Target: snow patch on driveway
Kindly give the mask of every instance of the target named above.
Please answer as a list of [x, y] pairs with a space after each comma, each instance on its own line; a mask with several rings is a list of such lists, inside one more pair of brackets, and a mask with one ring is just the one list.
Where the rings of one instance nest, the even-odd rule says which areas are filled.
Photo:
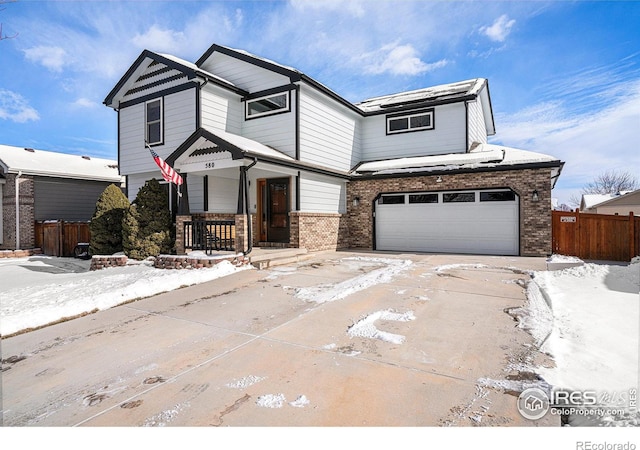
[[405, 322], [416, 320], [412, 310], [401, 314], [390, 310], [381, 310], [368, 315], [350, 327], [347, 332], [350, 337], [362, 337], [380, 340], [396, 344], [402, 344], [405, 340], [405, 336], [378, 330], [374, 324], [376, 321], [381, 320]]
[[261, 407], [270, 408], [282, 408], [285, 401], [285, 395], [280, 393], [278, 394], [268, 394], [258, 397], [256, 404]]
[[285, 289], [293, 289], [295, 292], [295, 297], [309, 302], [314, 302], [320, 304], [342, 299], [352, 294], [363, 290], [375, 285], [391, 281], [397, 275], [406, 270], [412, 265], [412, 261], [382, 258], [353, 257], [355, 258], [344, 258], [340, 261], [351, 264], [361, 264], [365, 266], [374, 264], [383, 266], [339, 283], [325, 284], [310, 287], [300, 288], [285, 287]]
[[238, 379], [226, 384], [226, 387], [236, 389], [243, 389], [262, 381], [267, 377], [262, 377], [251, 375]]

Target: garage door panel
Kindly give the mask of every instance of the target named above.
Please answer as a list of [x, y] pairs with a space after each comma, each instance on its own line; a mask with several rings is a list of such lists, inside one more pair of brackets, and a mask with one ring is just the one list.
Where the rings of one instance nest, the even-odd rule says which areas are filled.
[[513, 255], [519, 254], [519, 209], [517, 197], [514, 201], [479, 202], [479, 191], [476, 191], [475, 202], [442, 203], [442, 196], [439, 197], [439, 203], [399, 204], [384, 204], [379, 202], [376, 206], [376, 249], [381, 250], [413, 251]]

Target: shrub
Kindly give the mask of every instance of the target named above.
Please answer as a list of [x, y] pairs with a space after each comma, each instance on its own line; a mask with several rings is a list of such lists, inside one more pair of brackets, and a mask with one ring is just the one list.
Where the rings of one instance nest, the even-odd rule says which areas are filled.
[[170, 253], [173, 247], [171, 214], [169, 208], [167, 194], [155, 178], [146, 182], [144, 186], [140, 189], [133, 203], [122, 220], [123, 240], [123, 248], [126, 255], [131, 258], [140, 260], [152, 256]]
[[89, 226], [90, 232], [90, 254], [95, 255], [109, 255], [123, 251], [122, 236], [122, 221], [124, 216], [130, 205], [129, 201], [120, 188], [111, 183], [102, 193], [97, 201], [95, 211]]

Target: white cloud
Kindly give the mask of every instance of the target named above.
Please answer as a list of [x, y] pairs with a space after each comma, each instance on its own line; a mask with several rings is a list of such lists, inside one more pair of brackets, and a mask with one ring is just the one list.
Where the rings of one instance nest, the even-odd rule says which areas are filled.
[[172, 30], [173, 29], [164, 29], [159, 26], [154, 24], [142, 34], [138, 33], [131, 40], [132, 43], [139, 48], [150, 49], [157, 52], [176, 53], [180, 51], [186, 44], [186, 37], [184, 32]]
[[364, 5], [362, 0], [291, 0], [291, 5], [296, 9], [303, 11], [307, 9], [335, 11], [341, 12], [345, 11], [356, 17], [362, 17], [365, 13]]
[[67, 62], [67, 53], [62, 47], [42, 46], [37, 46], [24, 50], [24, 52], [26, 57], [29, 61], [40, 64], [52, 71], [57, 72], [61, 72], [64, 66]]
[[27, 100], [19, 94], [5, 89], [0, 89], [0, 119], [9, 120], [18, 123], [24, 123], [30, 121], [35, 121], [39, 120], [39, 115], [37, 111], [29, 105]]
[[485, 26], [480, 28], [480, 32], [486, 36], [493, 41], [500, 42], [504, 42], [507, 37], [510, 33], [512, 28], [516, 22], [514, 19], [509, 19], [508, 15], [503, 15], [496, 19], [491, 26]]
[[395, 75], [417, 75], [438, 69], [447, 65], [447, 60], [441, 60], [434, 63], [426, 63], [421, 60], [416, 49], [411, 44], [400, 45], [396, 43], [386, 45], [375, 51], [366, 53], [355, 59], [364, 62], [364, 73], [377, 74], [389, 73]]
[[[586, 112], [576, 112], [570, 109], [572, 105], [570, 99], [567, 104], [559, 100], [543, 102], [512, 114], [501, 114], [496, 117], [498, 132], [495, 140], [505, 145], [553, 155], [566, 163], [558, 183], [557, 195], [563, 203], [568, 203], [570, 194], [579, 192], [582, 186], [606, 170], [629, 170], [634, 173], [640, 171], [640, 155], [637, 144], [637, 130], [640, 123], [640, 117], [637, 106], [640, 102], [640, 81], [634, 80], [619, 83], [600, 93], [601, 97], [612, 96], [615, 100], [601, 105]], [[623, 97], [616, 96], [621, 90], [627, 94]]]
[[72, 105], [81, 108], [95, 108], [103, 105], [84, 97], [81, 97], [76, 100]]

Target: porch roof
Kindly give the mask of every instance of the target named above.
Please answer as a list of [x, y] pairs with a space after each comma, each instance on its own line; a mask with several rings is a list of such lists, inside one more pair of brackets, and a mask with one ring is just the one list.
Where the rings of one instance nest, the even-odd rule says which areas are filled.
[[200, 127], [179, 146], [166, 160], [169, 165], [175, 165], [177, 159], [184, 155], [189, 156], [195, 156], [208, 153], [229, 152], [232, 160], [248, 159], [281, 166], [292, 169], [317, 173], [347, 179], [351, 176], [347, 173], [318, 166], [300, 161], [274, 148], [245, 137], [219, 130], [212, 130], [205, 127]]

